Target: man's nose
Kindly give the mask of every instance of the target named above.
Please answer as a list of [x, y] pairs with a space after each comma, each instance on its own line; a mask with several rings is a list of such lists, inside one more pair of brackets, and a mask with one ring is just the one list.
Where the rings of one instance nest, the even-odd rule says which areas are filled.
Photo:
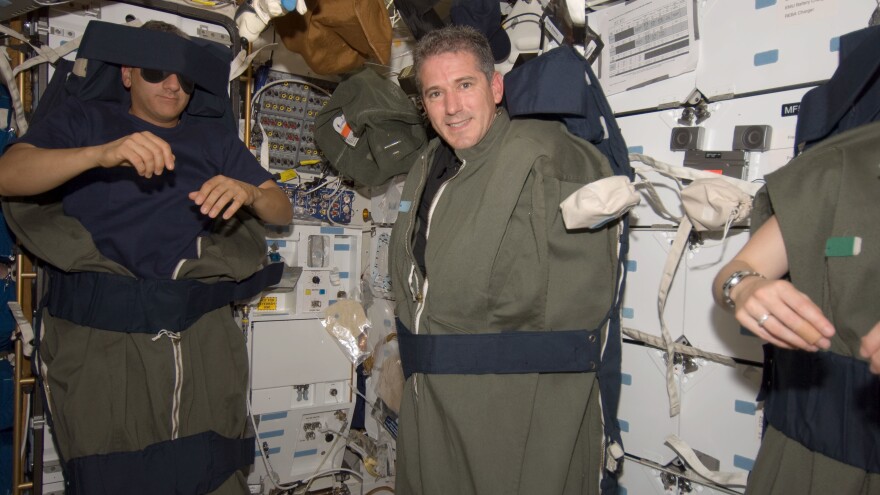
[[450, 92], [445, 99], [445, 110], [448, 115], [453, 115], [458, 113], [461, 109], [461, 100], [459, 96], [454, 92]]
[[173, 91], [177, 91], [181, 89], [180, 82], [177, 75], [172, 73], [163, 81], [163, 87], [169, 90]]

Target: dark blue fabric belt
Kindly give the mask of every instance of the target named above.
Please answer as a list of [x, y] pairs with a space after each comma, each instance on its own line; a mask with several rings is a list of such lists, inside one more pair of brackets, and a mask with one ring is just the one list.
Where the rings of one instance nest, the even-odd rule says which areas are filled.
[[880, 378], [870, 373], [867, 362], [829, 352], [812, 353], [779, 349], [765, 344], [764, 381], [759, 399], [765, 399], [765, 421], [781, 432], [811, 450], [846, 464], [874, 473], [880, 473]]
[[601, 352], [599, 330], [539, 331], [509, 331], [497, 333], [474, 334], [418, 335], [412, 333], [397, 320], [398, 340], [404, 374], [407, 378], [414, 373], [437, 374], [503, 374], [595, 372], [598, 368]]
[[206, 283], [195, 280], [148, 280], [108, 273], [86, 272], [64, 272], [48, 266], [49, 286], [44, 303], [52, 316], [80, 325], [104, 330], [128, 333], [155, 333], [163, 329], [178, 332], [188, 328], [206, 313], [238, 300], [249, 299], [267, 287], [279, 283], [283, 270], [283, 263], [273, 263], [240, 282], [227, 282]]
[[160, 442], [149, 446], [141, 451], [86, 456], [69, 460], [67, 472], [68, 495], [154, 495], [161, 494], [194, 495], [208, 493], [216, 489], [237, 470], [253, 463], [255, 448], [254, 438], [234, 439], [226, 438], [213, 431], [209, 431], [179, 439]]

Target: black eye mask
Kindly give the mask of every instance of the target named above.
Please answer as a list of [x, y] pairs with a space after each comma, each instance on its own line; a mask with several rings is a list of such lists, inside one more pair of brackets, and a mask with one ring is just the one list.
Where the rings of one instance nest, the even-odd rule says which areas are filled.
[[141, 68], [141, 75], [144, 80], [151, 83], [159, 83], [163, 81], [173, 74], [177, 75], [178, 80], [181, 88], [186, 94], [192, 94], [194, 90], [195, 84], [193, 81], [185, 77], [170, 71], [166, 71], [154, 69]]

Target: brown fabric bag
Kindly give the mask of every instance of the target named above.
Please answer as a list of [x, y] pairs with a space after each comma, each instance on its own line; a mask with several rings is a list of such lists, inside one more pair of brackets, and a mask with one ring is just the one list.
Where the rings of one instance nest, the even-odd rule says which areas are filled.
[[371, 58], [384, 65], [389, 65], [390, 59], [392, 29], [388, 13], [383, 0], [306, 0], [308, 11], [304, 16], [293, 12], [274, 20], [276, 29], [284, 44], [289, 50], [301, 54], [311, 69], [320, 74], [337, 74], [350, 71], [363, 65], [364, 61]]

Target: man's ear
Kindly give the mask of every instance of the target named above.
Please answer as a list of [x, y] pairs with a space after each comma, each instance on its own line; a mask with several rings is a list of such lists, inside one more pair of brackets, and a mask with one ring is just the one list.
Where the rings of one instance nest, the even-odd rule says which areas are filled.
[[132, 79], [132, 72], [133, 68], [131, 67], [123, 66], [121, 69], [121, 77], [123, 85], [127, 89], [131, 89]]
[[495, 71], [491, 80], [490, 85], [494, 101], [496, 105], [500, 104], [503, 97], [503, 76], [499, 72]]

